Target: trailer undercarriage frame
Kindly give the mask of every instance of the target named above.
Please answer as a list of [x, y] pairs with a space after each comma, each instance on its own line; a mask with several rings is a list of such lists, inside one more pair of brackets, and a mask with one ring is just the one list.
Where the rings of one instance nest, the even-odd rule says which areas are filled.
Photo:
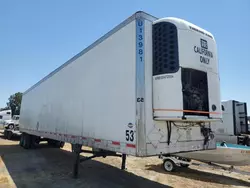
[[[71, 144], [72, 148], [72, 154], [73, 152], [75, 158], [73, 168], [73, 177], [77, 179], [79, 172], [79, 164], [97, 157], [102, 157], [113, 156], [122, 157], [122, 160], [121, 169], [124, 170], [126, 169], [126, 154], [118, 154], [115, 152], [100, 149], [92, 148], [92, 150], [83, 150], [81, 144]], [[19, 143], [20, 146], [26, 149], [33, 149], [37, 147], [41, 141], [47, 141], [49, 145], [50, 145], [57, 148], [61, 148], [64, 146], [64, 142], [59, 141], [50, 139], [42, 138], [38, 136], [28, 134], [23, 132]], [[86, 157], [79, 155], [82, 153], [89, 153], [94, 155]]]
[[[72, 144], [72, 152], [74, 153], [75, 157], [75, 159], [73, 169], [73, 176], [74, 178], [78, 178], [79, 170], [79, 164], [86, 161], [90, 160], [97, 157], [102, 157], [104, 158], [108, 156], [113, 156], [122, 157], [121, 171], [126, 169], [126, 154], [118, 154], [114, 152], [103, 150], [94, 151], [94, 152], [90, 150], [84, 150], [82, 149], [82, 145], [78, 144]], [[94, 155], [87, 157], [81, 157], [80, 153], [89, 153]]]

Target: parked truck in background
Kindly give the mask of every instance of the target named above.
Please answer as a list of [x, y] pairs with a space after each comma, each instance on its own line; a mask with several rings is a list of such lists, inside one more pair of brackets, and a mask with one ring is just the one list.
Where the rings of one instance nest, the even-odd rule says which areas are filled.
[[28, 149], [33, 148], [41, 137], [47, 139], [49, 143], [59, 147], [65, 142], [71, 143], [73, 150], [76, 155], [76, 162], [74, 170], [76, 175], [82, 145], [93, 147], [93, 157], [83, 159], [85, 160], [98, 156], [118, 155], [115, 153], [122, 153], [122, 169], [125, 168], [126, 155], [130, 155], [143, 157], [216, 148], [215, 140], [210, 126], [212, 121], [216, 121], [221, 119], [220, 89], [216, 43], [212, 34], [201, 28], [186, 21], [175, 18], [164, 18], [160, 19], [143, 12], [137, 12], [105, 35], [26, 91], [23, 95], [21, 107], [20, 130], [23, 134], [20, 141], [21, 146]]
[[3, 110], [1, 111], [0, 112], [0, 129], [4, 129], [4, 124], [6, 120], [9, 121], [7, 120], [11, 120], [12, 114], [11, 110]]
[[11, 140], [13, 136], [20, 136], [21, 134], [21, 132], [19, 130], [19, 115], [13, 115], [13, 117], [9, 120], [5, 120], [3, 125], [4, 127], [4, 138]]
[[10, 129], [14, 129], [14, 128], [19, 126], [19, 115], [13, 115], [13, 117], [11, 119], [7, 120], [5, 120], [3, 124], [4, 124], [4, 128]]
[[250, 146], [250, 131], [248, 125], [247, 107], [247, 103], [234, 100], [230, 100], [226, 101], [222, 101], [222, 109], [223, 115], [222, 113], [223, 121], [221, 122], [216, 122], [213, 127], [216, 134], [216, 139], [219, 141], [225, 141], [229, 143], [244, 145]]

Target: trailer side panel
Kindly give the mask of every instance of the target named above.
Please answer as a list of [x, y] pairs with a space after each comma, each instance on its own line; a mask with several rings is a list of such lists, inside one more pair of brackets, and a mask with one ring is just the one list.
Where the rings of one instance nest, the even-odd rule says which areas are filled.
[[135, 154], [136, 135], [132, 135], [126, 132], [128, 124], [136, 125], [136, 106], [136, 71], [135, 20], [131, 22], [110, 36], [90, 50], [76, 59], [72, 62], [35, 87], [28, 91], [23, 97], [20, 124], [21, 130], [27, 132], [37, 135], [69, 142], [82, 144], [110, 150], [126, 152], [126, 146], [130, 146], [129, 154]]

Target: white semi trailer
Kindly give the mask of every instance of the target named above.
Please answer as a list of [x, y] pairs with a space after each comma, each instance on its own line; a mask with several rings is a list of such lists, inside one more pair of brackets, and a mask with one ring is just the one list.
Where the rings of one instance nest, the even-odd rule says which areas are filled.
[[59, 147], [65, 142], [71, 143], [73, 150], [76, 154], [76, 162], [73, 174], [77, 175], [79, 159], [82, 145], [93, 147], [93, 156], [79, 161], [84, 161], [93, 157], [122, 154], [122, 169], [125, 168], [126, 155], [130, 155], [143, 157], [174, 153], [216, 148], [215, 140], [211, 131], [210, 123], [221, 119], [220, 85], [219, 81], [216, 43], [212, 34], [201, 28], [186, 21], [175, 18], [164, 18], [160, 19], [143, 12], [137, 12], [98, 40], [44, 78], [25, 92], [22, 99], [20, 123], [20, 129], [23, 133], [19, 144], [25, 148], [33, 148], [40, 138], [46, 138], [49, 143]]
[[223, 121], [221, 122], [214, 122], [213, 124], [213, 128], [216, 135], [216, 140], [219, 141], [224, 141], [228, 143], [244, 145], [250, 146], [250, 131], [248, 128], [247, 107], [247, 103], [234, 100], [229, 100], [227, 101], [223, 101], [222, 104], [222, 112]]

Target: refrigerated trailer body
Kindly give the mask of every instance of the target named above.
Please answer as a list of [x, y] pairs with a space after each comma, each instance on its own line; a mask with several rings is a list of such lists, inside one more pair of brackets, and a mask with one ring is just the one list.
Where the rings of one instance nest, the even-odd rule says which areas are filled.
[[20, 129], [26, 135], [32, 135], [70, 143], [74, 145], [83, 145], [102, 150], [137, 156], [152, 156], [162, 154], [217, 148], [211, 130], [210, 123], [221, 119], [220, 87], [219, 81], [216, 44], [212, 34], [199, 27], [180, 19], [174, 18], [167, 18], [159, 19], [143, 12], [137, 12], [105, 35], [33, 86], [24, 93], [21, 106]]

